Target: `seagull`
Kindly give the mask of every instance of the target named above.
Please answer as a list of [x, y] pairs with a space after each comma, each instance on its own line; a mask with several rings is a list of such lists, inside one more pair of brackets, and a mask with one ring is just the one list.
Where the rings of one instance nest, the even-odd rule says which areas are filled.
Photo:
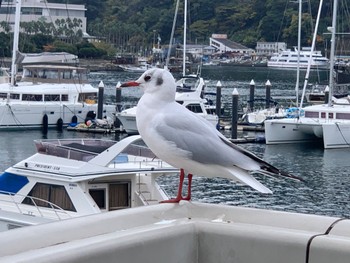
[[[180, 178], [177, 197], [163, 202], [172, 202], [176, 203], [182, 200], [191, 200], [191, 186], [193, 174], [208, 177], [221, 177], [246, 184], [262, 193], [273, 193], [251, 175], [257, 173], [272, 176], [284, 176], [295, 179], [299, 178], [280, 170], [269, 164], [248, 151], [234, 144], [218, 131], [215, 127], [202, 117], [192, 112], [175, 101], [176, 85], [175, 79], [167, 69], [154, 68], [146, 71], [135, 81], [127, 82], [120, 87], [127, 87], [140, 86], [144, 92], [137, 105], [136, 116], [136, 122], [138, 130], [143, 140], [156, 156], [176, 168], [180, 169]], [[188, 187], [187, 196], [181, 195], [186, 172], [188, 176]]]

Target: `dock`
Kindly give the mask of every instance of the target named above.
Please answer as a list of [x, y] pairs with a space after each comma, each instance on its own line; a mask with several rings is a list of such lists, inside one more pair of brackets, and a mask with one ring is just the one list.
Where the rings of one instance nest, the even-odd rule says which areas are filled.
[[104, 134], [119, 133], [124, 132], [124, 130], [122, 130], [119, 128], [110, 128], [92, 127], [87, 127], [77, 126], [75, 127], [67, 127], [67, 131], [83, 132], [88, 133], [100, 133]]

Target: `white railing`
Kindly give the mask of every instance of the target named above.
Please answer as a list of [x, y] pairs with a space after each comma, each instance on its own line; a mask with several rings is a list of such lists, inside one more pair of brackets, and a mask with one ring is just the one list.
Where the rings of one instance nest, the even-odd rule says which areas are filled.
[[[72, 217], [67, 211], [56, 205], [46, 200], [30, 196], [20, 195], [22, 194], [13, 193], [5, 191], [0, 191], [0, 208], [4, 209], [5, 206], [1, 205], [2, 204], [7, 204], [16, 209], [18, 213], [25, 215], [38, 216], [44, 218], [52, 218], [45, 215], [49, 213], [54, 216], [54, 219], [62, 220], [63, 219]], [[31, 200], [32, 205], [28, 204], [24, 204], [21, 202], [27, 198]], [[38, 203], [42, 202], [47, 206], [39, 206]], [[21, 201], [17, 201], [15, 197], [19, 197]], [[66, 215], [63, 218], [62, 215]]]

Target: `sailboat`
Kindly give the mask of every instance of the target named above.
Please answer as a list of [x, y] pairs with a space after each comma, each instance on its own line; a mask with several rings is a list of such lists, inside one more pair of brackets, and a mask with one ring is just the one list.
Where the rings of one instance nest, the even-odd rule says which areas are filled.
[[350, 148], [350, 106], [349, 101], [350, 97], [340, 100], [335, 104], [332, 97], [332, 89], [334, 85], [334, 73], [333, 71], [335, 58], [336, 27], [338, 0], [334, 0], [333, 5], [333, 15], [331, 31], [330, 72], [330, 76], [329, 85], [330, 89], [329, 100], [327, 104], [316, 105], [300, 108], [300, 113], [298, 118], [290, 119], [269, 120], [265, 122], [265, 128], [266, 144], [277, 144], [294, 143], [316, 141], [321, 141], [325, 149], [336, 148]]
[[[98, 93], [99, 89], [94, 87], [88, 83], [87, 74], [87, 70], [72, 63], [50, 63], [42, 57], [38, 60], [30, 60], [34, 63], [23, 64], [23, 72], [20, 81], [16, 81], [17, 71], [17, 61], [19, 60], [18, 43], [21, 3], [21, 0], [17, 0], [16, 6], [11, 74], [11, 82], [1, 81], [0, 88], [0, 130], [37, 129], [55, 127], [62, 127], [73, 122], [82, 122], [88, 117], [100, 115], [100, 118], [115, 119], [115, 105], [103, 105], [98, 112]], [[77, 61], [76, 55], [74, 60]]]

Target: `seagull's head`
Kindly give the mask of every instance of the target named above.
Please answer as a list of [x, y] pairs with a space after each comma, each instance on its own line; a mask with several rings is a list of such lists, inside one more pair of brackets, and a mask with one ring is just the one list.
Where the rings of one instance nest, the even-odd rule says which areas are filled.
[[139, 86], [143, 88], [144, 92], [160, 96], [164, 99], [167, 98], [171, 100], [175, 100], [176, 86], [175, 79], [169, 71], [165, 69], [153, 68], [146, 71], [135, 81], [127, 82], [122, 84], [121, 87], [126, 87]]

